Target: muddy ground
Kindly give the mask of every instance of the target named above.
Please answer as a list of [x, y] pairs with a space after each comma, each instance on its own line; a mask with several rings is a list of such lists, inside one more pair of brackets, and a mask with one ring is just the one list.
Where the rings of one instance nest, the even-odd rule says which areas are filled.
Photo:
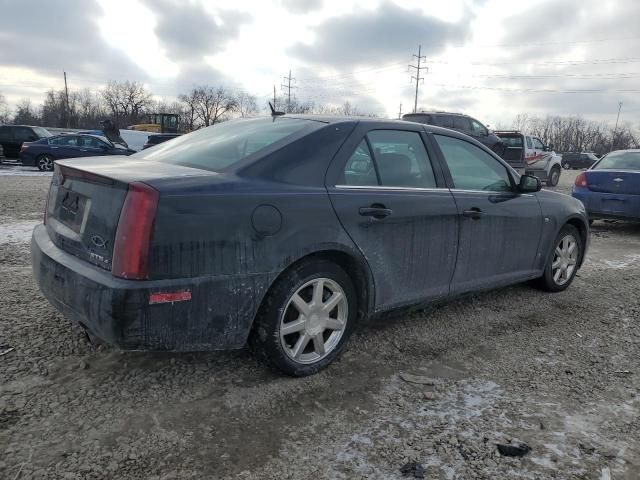
[[[30, 227], [41, 220], [48, 176], [3, 176], [0, 171], [0, 353], [0, 360], [0, 478], [93, 479], [272, 478], [303, 479], [401, 478], [400, 468], [409, 461], [421, 462], [427, 479], [640, 479], [640, 225], [595, 222], [588, 260], [570, 289], [560, 294], [547, 294], [523, 285], [466, 298], [422, 312], [380, 319], [361, 328], [339, 361], [319, 375], [302, 379], [283, 378], [261, 368], [245, 351], [192, 354], [123, 353], [88, 343], [82, 331], [56, 312], [39, 294], [30, 275], [28, 244]], [[522, 458], [502, 457], [495, 444], [523, 440], [532, 450]], [[560, 191], [567, 191], [577, 172], [563, 172]]]

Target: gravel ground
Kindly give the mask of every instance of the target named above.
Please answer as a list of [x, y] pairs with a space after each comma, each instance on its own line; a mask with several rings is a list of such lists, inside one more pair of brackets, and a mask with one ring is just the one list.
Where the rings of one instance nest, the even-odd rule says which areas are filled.
[[[121, 353], [108, 347], [90, 345], [81, 330], [56, 312], [39, 294], [30, 275], [28, 244], [29, 226], [41, 220], [49, 177], [3, 176], [0, 171], [0, 336], [0, 355], [0, 478], [85, 479], [279, 478], [302, 479], [401, 478], [400, 468], [409, 461], [421, 462], [427, 479], [640, 479], [640, 225], [595, 222], [588, 260], [571, 288], [560, 294], [546, 294], [524, 285], [481, 294], [408, 315], [389, 316], [362, 327], [341, 359], [327, 370], [308, 379], [281, 378], [259, 367], [245, 351], [190, 354]], [[501, 456], [495, 444], [524, 441], [532, 450], [522, 458]], [[563, 172], [559, 190], [568, 191], [577, 172]]]

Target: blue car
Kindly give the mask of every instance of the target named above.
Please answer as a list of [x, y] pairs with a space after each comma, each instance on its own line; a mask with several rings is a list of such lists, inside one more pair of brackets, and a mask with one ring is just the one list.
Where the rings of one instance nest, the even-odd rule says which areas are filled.
[[95, 135], [79, 134], [64, 134], [41, 139], [33, 142], [23, 142], [20, 152], [20, 159], [24, 166], [35, 166], [42, 171], [53, 171], [54, 161], [59, 159], [113, 155], [132, 155], [135, 151], [111, 142], [105, 137]]
[[576, 178], [572, 192], [572, 196], [582, 201], [591, 220], [604, 218], [626, 220], [640, 220], [640, 149], [615, 151], [608, 154]]

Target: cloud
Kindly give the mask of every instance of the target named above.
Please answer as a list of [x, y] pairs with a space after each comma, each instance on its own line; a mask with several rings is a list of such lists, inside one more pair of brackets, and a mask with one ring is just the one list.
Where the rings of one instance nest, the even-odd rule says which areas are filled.
[[323, 0], [282, 0], [283, 5], [290, 13], [295, 14], [305, 14], [321, 9], [323, 4]]
[[353, 14], [330, 18], [315, 28], [315, 43], [308, 45], [299, 43], [288, 49], [291, 54], [304, 61], [339, 68], [343, 68], [348, 66], [373, 64], [406, 58], [421, 43], [423, 55], [433, 55], [442, 51], [447, 43], [460, 43], [466, 39], [470, 32], [470, 19], [466, 18], [458, 23], [450, 23], [425, 15], [421, 11], [404, 9], [392, 3], [382, 3], [375, 11], [359, 10]]
[[118, 79], [133, 78], [143, 81], [147, 75], [121, 52], [109, 46], [101, 37], [96, 22], [102, 15], [102, 10], [96, 2], [91, 0], [50, 0], [46, 2], [34, 0], [23, 0], [17, 1], [1, 0], [0, 7], [4, 21], [0, 30], [0, 65], [30, 68], [39, 73], [49, 75], [61, 75], [63, 70], [70, 72], [72, 76], [102, 81], [111, 78]]
[[250, 13], [224, 10], [217, 13], [215, 19], [199, 2], [179, 2], [172, 0], [146, 0], [147, 5], [155, 12], [157, 24], [155, 32], [162, 45], [167, 49], [167, 53], [172, 60], [180, 62], [185, 59], [198, 59], [224, 50], [228, 41], [237, 36], [241, 25], [250, 21], [251, 17]]

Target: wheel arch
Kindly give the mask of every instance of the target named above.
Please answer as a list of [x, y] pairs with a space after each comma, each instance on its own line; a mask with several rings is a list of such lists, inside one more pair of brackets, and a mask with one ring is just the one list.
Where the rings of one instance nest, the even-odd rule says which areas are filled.
[[577, 216], [573, 216], [566, 219], [565, 225], [570, 225], [576, 228], [580, 234], [580, 238], [582, 250], [582, 253], [579, 266], [582, 266], [584, 259], [586, 255], [586, 250], [588, 245], [589, 227], [587, 223], [581, 217]]
[[262, 298], [259, 306], [256, 312], [256, 316], [265, 303], [271, 291], [284, 274], [299, 265], [306, 262], [316, 260], [325, 260], [330, 261], [341, 267], [350, 278], [352, 280], [358, 296], [358, 321], [362, 320], [368, 316], [373, 310], [375, 295], [374, 280], [368, 264], [362, 255], [341, 245], [333, 245], [302, 254], [290, 261], [271, 282], [268, 288]]

